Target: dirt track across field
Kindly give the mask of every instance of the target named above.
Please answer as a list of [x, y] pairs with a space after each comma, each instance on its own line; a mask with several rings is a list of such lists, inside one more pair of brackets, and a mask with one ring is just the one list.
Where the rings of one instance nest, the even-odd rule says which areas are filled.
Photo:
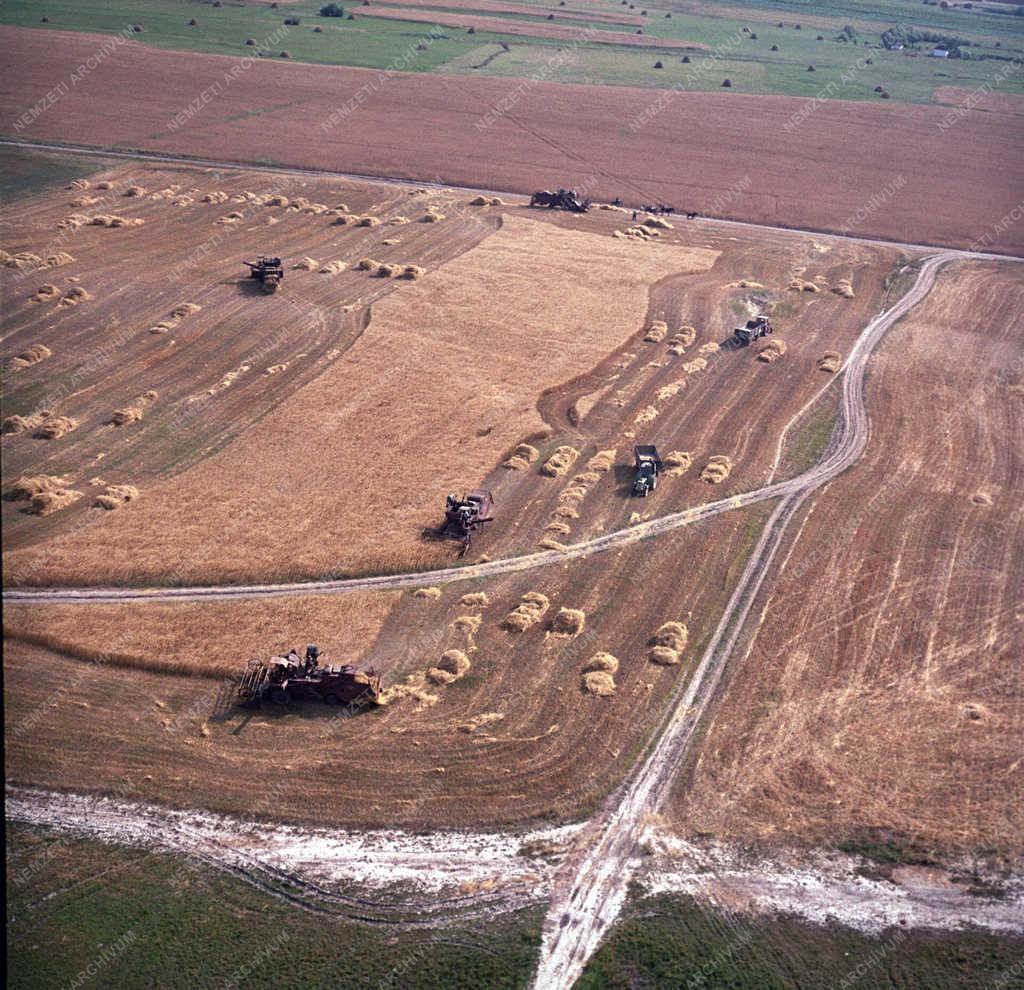
[[[211, 157], [258, 161], [400, 178], [431, 176], [448, 184], [528, 192], [544, 186], [576, 185], [596, 199], [667, 203], [703, 214], [821, 231], [848, 228], [855, 234], [904, 241], [911, 230], [924, 243], [1024, 253], [1024, 225], [1005, 220], [1020, 204], [1024, 137], [1013, 116], [969, 111], [949, 129], [940, 129], [947, 109], [774, 97], [566, 85], [528, 80], [479, 79], [282, 63], [160, 51], [132, 41], [117, 47], [93, 72], [40, 114], [32, 108], [108, 40], [94, 35], [0, 27], [0, 42], [24, 70], [0, 80], [0, 99], [6, 136]], [[131, 98], [143, 78], [151, 95], [142, 105]]]

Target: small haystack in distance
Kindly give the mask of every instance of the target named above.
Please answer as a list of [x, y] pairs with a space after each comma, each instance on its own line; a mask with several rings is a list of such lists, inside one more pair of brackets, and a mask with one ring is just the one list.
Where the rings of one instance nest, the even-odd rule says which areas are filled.
[[648, 656], [650, 661], [662, 666], [673, 666], [679, 664], [679, 655], [677, 651], [669, 647], [663, 646], [655, 646], [650, 651]]
[[427, 211], [421, 219], [421, 222], [432, 223], [441, 221], [445, 219], [445, 215], [432, 208], [427, 210]]
[[838, 371], [842, 364], [842, 357], [840, 353], [833, 351], [828, 351], [818, 360], [817, 365], [819, 369], [828, 373], [834, 373]]
[[563, 445], [557, 448], [540, 469], [541, 474], [551, 477], [563, 477], [579, 456], [579, 451], [571, 446]]
[[59, 489], [40, 492], [32, 496], [30, 503], [32, 513], [39, 515], [47, 515], [66, 508], [82, 497], [83, 492], [73, 489], [61, 488]]
[[652, 645], [668, 647], [680, 653], [685, 649], [688, 642], [688, 629], [685, 624], [677, 621], [668, 621], [659, 628], [652, 639]]
[[668, 326], [664, 321], [658, 320], [653, 320], [648, 326], [643, 340], [648, 342], [659, 343], [663, 341], [668, 331]]
[[584, 673], [582, 680], [582, 689], [585, 693], [601, 697], [607, 697], [615, 694], [616, 686], [614, 677], [606, 671], [597, 670]]
[[693, 458], [690, 452], [672, 451], [664, 456], [663, 461], [666, 476], [672, 477], [682, 475], [691, 467]]
[[114, 411], [110, 421], [114, 425], [119, 426], [138, 421], [142, 419], [147, 408], [157, 400], [158, 394], [155, 390], [150, 390], [134, 399], [129, 405]]
[[478, 615], [463, 615], [456, 618], [453, 622], [453, 626], [463, 632], [470, 637], [477, 632], [482, 622], [482, 617]]
[[845, 298], [853, 298], [855, 294], [852, 285], [852, 279], [839, 279], [836, 284], [832, 289], [832, 292]]
[[606, 472], [614, 466], [617, 452], [615, 448], [599, 451], [587, 461], [587, 467], [588, 471], [593, 472]]
[[482, 195], [478, 195], [473, 199], [469, 201], [469, 205], [474, 206], [486, 206], [490, 204], [489, 198]]
[[579, 519], [579, 511], [573, 506], [569, 504], [560, 504], [551, 513], [552, 517], [567, 519]]
[[618, 672], [619, 666], [619, 660], [614, 656], [606, 652], [601, 651], [594, 654], [586, 664], [583, 669], [585, 673], [597, 671], [602, 671], [613, 675]]
[[520, 443], [508, 458], [503, 462], [503, 466], [507, 469], [512, 470], [525, 470], [538, 459], [539, 453], [537, 449], [528, 443]]
[[123, 194], [126, 197], [143, 197], [146, 193], [146, 188], [140, 185], [132, 185], [127, 188]]
[[550, 631], [555, 635], [569, 637], [573, 637], [581, 633], [584, 629], [586, 616], [584, 611], [577, 609], [561, 607], [551, 622]]
[[733, 465], [731, 458], [727, 455], [712, 455], [700, 475], [700, 479], [711, 484], [719, 484], [730, 476]]
[[652, 405], [648, 405], [639, 411], [634, 421], [636, 425], [644, 425], [656, 419], [658, 415], [658, 409]]
[[380, 262], [371, 258], [362, 258], [357, 263], [356, 267], [358, 270], [365, 271], [372, 273], [376, 273], [380, 266]]
[[568, 546], [551, 538], [544, 538], [537, 544], [541, 549], [560, 552], [564, 553], [569, 549]]
[[319, 263], [316, 259], [309, 257], [304, 257], [292, 266], [293, 270], [315, 271], [318, 267]]
[[820, 288], [816, 283], [805, 280], [799, 277], [794, 277], [788, 285], [791, 290], [815, 293], [819, 292]]
[[233, 211], [221, 217], [216, 222], [220, 224], [232, 224], [244, 219], [244, 215], [241, 212]]
[[89, 188], [90, 184], [89, 180], [82, 178], [73, 180], [68, 186], [64, 187], [69, 190], [84, 190]]
[[710, 354], [718, 352], [720, 349], [720, 345], [716, 342], [707, 342], [698, 347], [698, 354]]
[[79, 425], [78, 421], [70, 417], [64, 416], [47, 416], [33, 436], [42, 439], [58, 439], [77, 429]]
[[220, 204], [228, 201], [229, 197], [227, 193], [222, 191], [214, 191], [203, 195], [202, 203]]
[[528, 592], [521, 596], [520, 604], [510, 612], [506, 616], [502, 623], [505, 628], [513, 631], [522, 632], [539, 622], [547, 611], [550, 604], [548, 597], [538, 592]]
[[385, 278], [391, 278], [398, 274], [401, 270], [401, 266], [396, 264], [388, 263], [381, 263], [376, 270], [376, 277]]
[[31, 266], [34, 267], [42, 264], [42, 257], [31, 252], [20, 252], [13, 255], [3, 252], [3, 263], [6, 267], [19, 269]]
[[417, 280], [425, 274], [425, 268], [414, 264], [410, 264], [403, 267], [399, 277], [403, 279], [412, 280]]
[[61, 251], [47, 256], [44, 262], [45, 267], [50, 268], [59, 267], [68, 264], [73, 263], [75, 260], [73, 256], [66, 252]]
[[336, 260], [325, 263], [318, 271], [322, 274], [335, 274], [346, 270], [348, 266], [346, 262], [341, 260]]
[[417, 589], [413, 594], [413, 597], [430, 600], [436, 600], [440, 598], [442, 592], [440, 588], [432, 586]]
[[50, 410], [42, 410], [28, 416], [14, 415], [3, 418], [2, 430], [3, 434], [10, 435], [33, 431], [52, 414]]
[[95, 497], [94, 506], [110, 511], [118, 508], [139, 497], [139, 490], [133, 485], [110, 485], [100, 494]]
[[673, 225], [668, 221], [662, 217], [650, 215], [645, 215], [641, 222], [642, 225], [649, 228], [674, 229]]
[[440, 685], [449, 684], [463, 677], [471, 669], [471, 662], [465, 653], [457, 649], [450, 649], [444, 653], [436, 666], [429, 669], [427, 673], [428, 680]]
[[682, 365], [682, 370], [688, 374], [693, 374], [705, 369], [708, 363], [705, 358], [698, 357]]
[[487, 592], [471, 592], [463, 595], [459, 602], [459, 604], [465, 607], [486, 607], [490, 604]]
[[67, 488], [70, 482], [66, 477], [51, 475], [40, 475], [30, 476], [22, 475], [13, 484], [8, 493], [8, 498], [14, 501], [29, 500], [38, 494], [45, 492], [55, 492]]
[[545, 531], [561, 536], [566, 536], [571, 535], [571, 527], [566, 523], [559, 519], [553, 519], [545, 525]]
[[758, 360], [767, 363], [773, 363], [786, 353], [787, 347], [785, 341], [779, 338], [775, 338], [762, 347], [758, 354]]
[[52, 355], [52, 351], [43, 344], [38, 343], [32, 345], [24, 351], [9, 361], [7, 367], [7, 371], [13, 371], [32, 366], [44, 360]]
[[696, 338], [696, 329], [691, 325], [681, 325], [675, 333], [674, 338], [678, 338], [683, 345], [687, 347], [692, 346]]
[[92, 299], [92, 295], [80, 286], [73, 286], [68, 289], [60, 300], [59, 305], [66, 307], [75, 306], [81, 303]]
[[761, 289], [765, 288], [763, 284], [750, 279], [743, 278], [738, 281], [729, 284], [729, 287], [734, 288]]

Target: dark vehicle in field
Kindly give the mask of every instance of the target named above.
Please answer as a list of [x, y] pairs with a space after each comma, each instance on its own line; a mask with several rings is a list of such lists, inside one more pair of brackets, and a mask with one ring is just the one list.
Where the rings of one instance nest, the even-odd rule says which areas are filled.
[[658, 477], [663, 469], [663, 463], [655, 445], [636, 445], [634, 449], [635, 467], [636, 471], [632, 489], [633, 496], [646, 497], [656, 489]]
[[243, 262], [250, 270], [250, 278], [258, 280], [264, 293], [271, 294], [277, 291], [284, 276], [284, 270], [280, 258], [260, 255], [255, 262]]
[[535, 192], [531, 197], [530, 206], [539, 206], [551, 209], [557, 208], [578, 213], [585, 213], [590, 209], [591, 200], [582, 200], [575, 189], [560, 189], [555, 192], [548, 190]]
[[283, 707], [296, 700], [317, 700], [331, 706], [346, 705], [357, 708], [381, 703], [380, 678], [373, 669], [361, 670], [352, 665], [320, 665], [320, 650], [313, 643], [307, 648], [304, 660], [294, 649], [284, 656], [274, 656], [267, 661], [251, 660], [239, 681], [237, 691], [239, 701], [244, 704], [257, 705], [266, 699]]
[[460, 498], [455, 493], [449, 493], [446, 500], [445, 519], [439, 534], [442, 537], [453, 537], [461, 541], [463, 545], [460, 556], [466, 553], [471, 542], [472, 534], [486, 523], [492, 521], [493, 497], [490, 491], [476, 490]]
[[733, 339], [738, 346], [746, 346], [760, 338], [773, 333], [774, 329], [767, 317], [761, 316], [747, 321], [745, 326], [734, 330]]

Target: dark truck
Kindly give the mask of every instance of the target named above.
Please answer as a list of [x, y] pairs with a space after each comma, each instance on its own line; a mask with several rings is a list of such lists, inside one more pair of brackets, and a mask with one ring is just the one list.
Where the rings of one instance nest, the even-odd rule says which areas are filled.
[[658, 477], [662, 470], [663, 463], [655, 445], [638, 445], [634, 446], [634, 452], [636, 473], [632, 489], [633, 496], [645, 497], [656, 489]]

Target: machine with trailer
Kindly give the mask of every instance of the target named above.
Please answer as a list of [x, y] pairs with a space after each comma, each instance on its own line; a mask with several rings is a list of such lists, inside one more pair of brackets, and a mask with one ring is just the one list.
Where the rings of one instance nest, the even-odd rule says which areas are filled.
[[268, 661], [251, 659], [238, 683], [237, 694], [239, 702], [246, 705], [257, 705], [266, 700], [284, 707], [296, 700], [317, 700], [332, 706], [345, 705], [355, 708], [381, 704], [380, 676], [372, 668], [361, 670], [352, 665], [320, 665], [320, 649], [314, 644], [310, 644], [303, 659], [294, 649], [284, 656], [271, 657]]
[[746, 322], [745, 327], [735, 328], [733, 338], [737, 346], [747, 346], [760, 338], [773, 333], [774, 329], [767, 316], [759, 316]]
[[634, 446], [635, 469], [636, 471], [632, 489], [633, 496], [646, 497], [656, 489], [658, 478], [663, 468], [663, 463], [655, 445], [645, 445], [639, 444]]

